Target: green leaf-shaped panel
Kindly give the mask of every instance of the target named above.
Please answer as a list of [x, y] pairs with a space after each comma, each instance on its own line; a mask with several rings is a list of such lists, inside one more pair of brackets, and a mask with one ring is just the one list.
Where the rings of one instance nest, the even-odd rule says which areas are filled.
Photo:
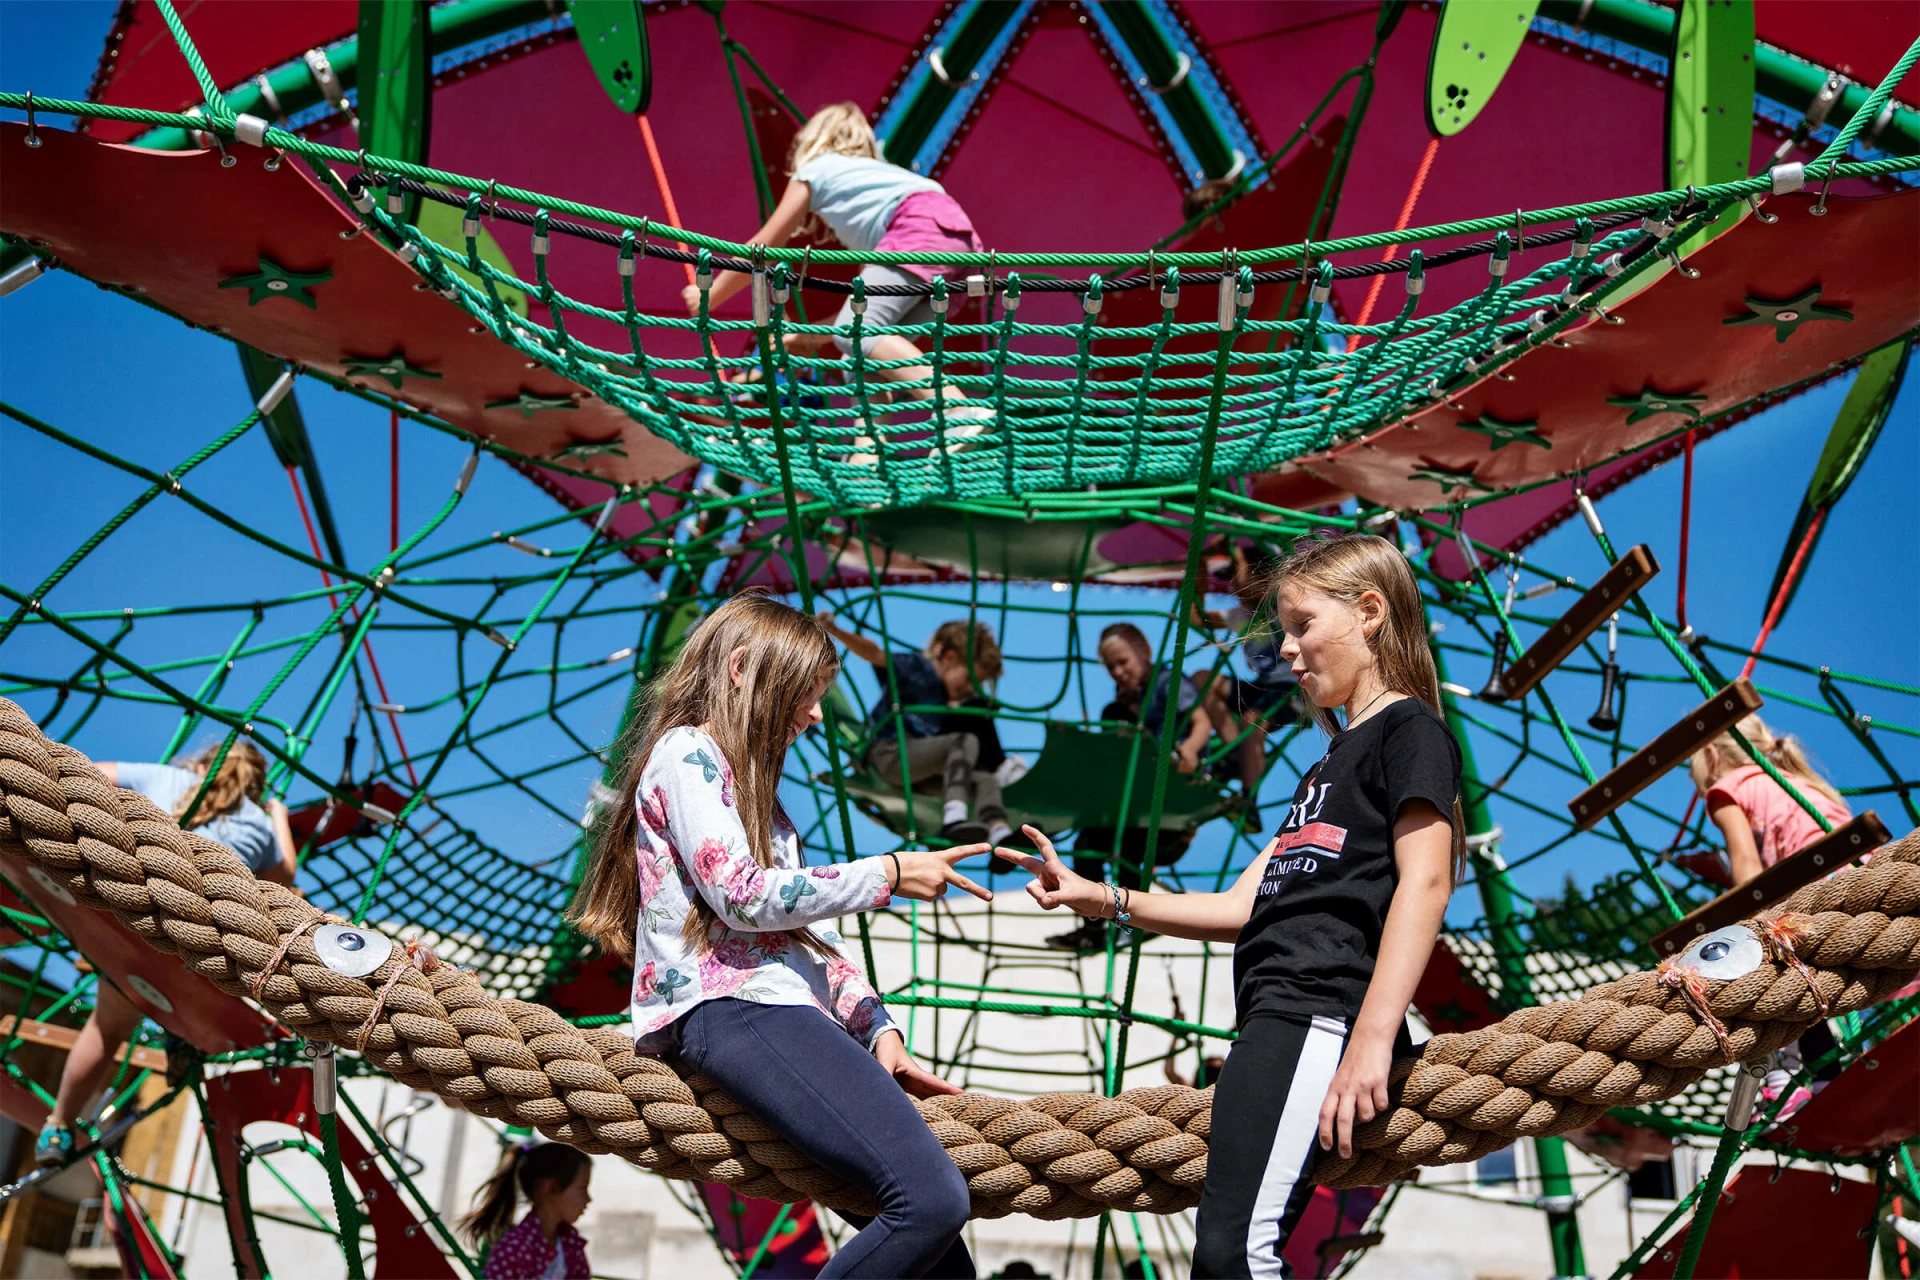
[[1447, 0], [1437, 24], [1429, 67], [1426, 99], [1428, 126], [1436, 137], [1446, 138], [1467, 128], [1488, 103], [1520, 49], [1538, 7], [1538, 0], [1516, 3], [1511, 0]]
[[651, 92], [650, 56], [641, 5], [637, 0], [569, 0], [568, 4], [580, 46], [585, 53], [604, 91], [623, 112], [637, 115], [647, 111]]

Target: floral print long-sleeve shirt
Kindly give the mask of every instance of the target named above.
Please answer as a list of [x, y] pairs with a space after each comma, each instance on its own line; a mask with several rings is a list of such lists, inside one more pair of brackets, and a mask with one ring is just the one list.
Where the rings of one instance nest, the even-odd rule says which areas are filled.
[[[837, 953], [828, 960], [797, 944], [791, 932], [855, 912], [887, 906], [891, 897], [883, 858], [811, 867], [804, 864], [796, 833], [777, 819], [771, 836], [773, 868], [762, 868], [752, 854], [735, 802], [732, 771], [714, 740], [698, 728], [683, 725], [667, 732], [652, 749], [637, 791], [639, 911], [630, 1009], [637, 1050], [657, 1054], [675, 1045], [677, 1020], [703, 1001], [729, 996], [759, 1003], [818, 1006], [866, 1047], [893, 1022], [832, 927], [813, 928]], [[707, 931], [711, 946], [703, 955], [687, 944], [681, 930], [697, 893], [719, 918]]]

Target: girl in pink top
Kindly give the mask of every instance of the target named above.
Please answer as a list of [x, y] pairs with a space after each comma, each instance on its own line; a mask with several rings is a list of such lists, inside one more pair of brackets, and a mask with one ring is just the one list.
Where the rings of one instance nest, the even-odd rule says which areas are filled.
[[[1758, 875], [1761, 871], [1819, 839], [1824, 833], [1813, 817], [1747, 755], [1731, 733], [1725, 733], [1695, 755], [1689, 764], [1693, 782], [1707, 801], [1708, 813], [1725, 838], [1733, 883], [1736, 887]], [[1790, 735], [1774, 735], [1758, 716], [1749, 716], [1739, 723], [1738, 730], [1836, 827], [1851, 818], [1851, 811], [1836, 790], [1815, 771], [1798, 740]]]
[[[824, 107], [809, 118], [795, 136], [787, 163], [790, 180], [774, 211], [747, 244], [779, 246], [822, 222], [846, 248], [858, 252], [980, 252], [984, 248], [963, 208], [938, 182], [886, 161], [871, 126], [857, 103], [843, 102]], [[932, 371], [919, 347], [907, 335], [874, 330], [932, 324], [935, 318], [930, 297], [923, 293], [877, 294], [875, 286], [924, 286], [936, 269], [910, 262], [903, 265], [869, 264], [859, 273], [868, 290], [863, 319], [862, 355], [875, 363], [866, 376], [883, 381], [929, 384], [893, 393], [897, 400], [930, 400]], [[949, 438], [979, 435], [992, 412], [949, 383], [945, 387]], [[748, 275], [725, 270], [714, 277], [706, 302], [711, 312], [749, 283]], [[850, 297], [832, 322], [839, 332], [830, 340], [843, 354], [852, 354], [853, 303]], [[701, 291], [689, 285], [682, 293], [690, 314], [698, 318]], [[790, 348], [824, 348], [828, 340], [790, 335]], [[964, 289], [952, 289], [954, 311], [964, 303]]]

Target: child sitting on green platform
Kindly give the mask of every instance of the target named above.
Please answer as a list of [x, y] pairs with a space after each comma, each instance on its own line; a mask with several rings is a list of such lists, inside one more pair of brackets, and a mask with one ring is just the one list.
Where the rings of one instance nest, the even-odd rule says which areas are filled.
[[[978, 683], [997, 680], [1003, 669], [1001, 653], [990, 627], [957, 619], [941, 624], [921, 652], [897, 651], [890, 654], [859, 632], [839, 627], [831, 611], [821, 611], [819, 621], [850, 653], [873, 666], [883, 693], [870, 718], [866, 767], [890, 785], [901, 785], [904, 776], [908, 786], [936, 778], [944, 779], [941, 837], [954, 845], [986, 841], [999, 844], [1012, 837], [997, 772], [1006, 758], [989, 711], [997, 705], [979, 690]], [[946, 705], [948, 712], [901, 712], [901, 707]]]
[[[1171, 756], [1175, 770], [1193, 774], [1214, 728], [1191, 681], [1153, 663], [1153, 651], [1144, 633], [1131, 622], [1109, 624], [1102, 632], [1096, 652], [1115, 684], [1115, 698], [1102, 709], [1101, 721], [1138, 723], [1154, 741], [1168, 728], [1168, 702], [1174, 700], [1173, 731], [1178, 733]], [[1076, 873], [1098, 881], [1106, 878], [1106, 863], [1112, 863], [1112, 880], [1129, 889], [1143, 888], [1153, 868], [1178, 861], [1191, 843], [1192, 833], [1162, 830], [1149, 848], [1146, 830], [1136, 823], [1146, 814], [1146, 796], [1135, 797], [1134, 822], [1123, 828], [1081, 827], [1074, 846]], [[1046, 939], [1051, 948], [1079, 953], [1097, 950], [1105, 946], [1107, 922], [1088, 918], [1072, 930]]]

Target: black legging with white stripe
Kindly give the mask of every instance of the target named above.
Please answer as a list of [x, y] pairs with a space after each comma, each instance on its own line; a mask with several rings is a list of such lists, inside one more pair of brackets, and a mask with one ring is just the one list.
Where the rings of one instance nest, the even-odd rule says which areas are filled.
[[[1318, 1128], [1320, 1111], [1347, 1044], [1347, 1026], [1337, 1018], [1254, 1016], [1244, 1023], [1220, 1073], [1212, 1113], [1207, 1174], [1198, 1214], [1192, 1274], [1197, 1280], [1292, 1276], [1282, 1252], [1313, 1192], [1312, 1172], [1319, 1155]], [[1395, 1056], [1412, 1051], [1404, 1029]]]

